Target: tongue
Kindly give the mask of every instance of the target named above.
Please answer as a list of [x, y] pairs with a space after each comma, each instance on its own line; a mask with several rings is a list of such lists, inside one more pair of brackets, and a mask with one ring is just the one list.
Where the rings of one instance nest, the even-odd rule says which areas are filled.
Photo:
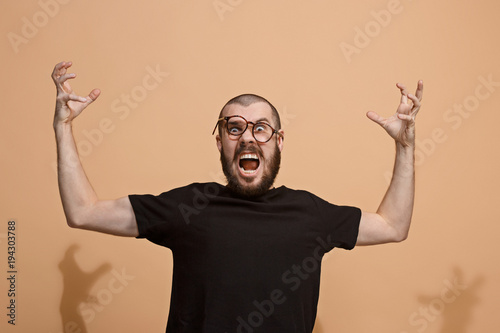
[[240, 166], [243, 167], [244, 170], [253, 170], [257, 169], [258, 165], [258, 160], [248, 159], [244, 159], [240, 160]]

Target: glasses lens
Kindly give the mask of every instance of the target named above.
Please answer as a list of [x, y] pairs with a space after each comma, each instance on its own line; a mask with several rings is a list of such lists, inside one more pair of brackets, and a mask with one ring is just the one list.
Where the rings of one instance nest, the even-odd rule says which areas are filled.
[[243, 134], [247, 127], [247, 123], [243, 118], [237, 117], [232, 117], [227, 120], [227, 129], [229, 134], [237, 136]]
[[264, 123], [258, 123], [254, 125], [253, 130], [253, 134], [256, 140], [260, 142], [266, 142], [271, 138], [273, 134], [273, 130], [272, 129], [268, 124]]

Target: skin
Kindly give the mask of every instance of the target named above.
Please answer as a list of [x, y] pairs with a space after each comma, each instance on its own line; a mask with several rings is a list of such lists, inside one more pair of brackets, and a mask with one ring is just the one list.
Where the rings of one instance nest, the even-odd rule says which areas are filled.
[[[282, 136], [274, 134], [269, 142], [263, 143], [257, 142], [251, 133], [251, 123], [246, 131], [239, 137], [229, 135], [226, 130], [221, 131], [222, 135], [216, 134], [216, 141], [217, 147], [223, 158], [230, 163], [230, 171], [236, 178], [241, 187], [256, 188], [262, 181], [264, 175], [269, 174], [271, 166], [270, 161], [276, 149], [281, 153], [283, 146], [283, 141], [284, 133], [282, 129], [278, 131]], [[223, 116], [241, 115], [248, 121], [255, 123], [261, 121], [266, 122], [276, 129], [277, 125], [273, 123], [272, 112], [270, 106], [264, 102], [257, 102], [246, 107], [239, 104], [232, 104], [227, 106], [223, 111]], [[256, 153], [259, 158], [259, 166], [256, 172], [250, 175], [243, 172], [239, 165], [239, 156], [247, 153]], [[219, 126], [226, 126], [222, 122]]]
[[86, 175], [80, 162], [72, 131], [72, 122], [84, 109], [98, 98], [100, 94], [99, 89], [94, 89], [85, 97], [76, 95], [72, 89], [68, 80], [74, 79], [77, 75], [67, 73], [67, 69], [71, 66], [72, 62], [61, 62], [54, 67], [52, 77], [57, 89], [56, 106], [53, 125], [56, 138], [58, 158], [58, 180], [60, 194], [68, 225], [72, 227], [96, 231], [115, 235], [137, 237], [138, 233], [137, 224], [130, 201], [127, 196], [114, 200], [99, 200]]
[[[101, 91], [95, 88], [85, 97], [77, 95], [68, 82], [77, 76], [68, 72], [72, 62], [61, 62], [54, 67], [52, 77], [57, 89], [56, 105], [53, 125], [56, 138], [58, 157], [58, 178], [60, 194], [68, 226], [116, 235], [134, 237], [138, 236], [137, 222], [130, 202], [127, 196], [113, 200], [99, 200], [86, 175], [79, 159], [72, 131], [72, 122], [84, 109], [99, 97]], [[404, 85], [396, 84], [401, 94], [400, 102], [396, 111], [391, 117], [385, 118], [372, 111], [367, 113], [367, 117], [382, 127], [394, 139], [396, 147], [396, 156], [393, 175], [390, 185], [376, 212], [362, 212], [357, 245], [369, 245], [401, 241], [407, 238], [413, 209], [415, 181], [414, 174], [415, 118], [419, 110], [423, 92], [423, 83], [419, 80], [415, 94], [410, 94]], [[248, 129], [240, 138], [229, 137], [225, 131], [215, 137], [218, 150], [223, 152], [223, 157], [232, 162], [232, 170], [242, 186], [254, 186], [260, 182], [268, 169], [269, 159], [275, 149], [283, 150], [283, 138], [276, 135], [267, 143], [257, 143]], [[273, 126], [271, 110], [266, 103], [258, 102], [245, 107], [237, 104], [229, 105], [224, 111], [224, 115], [240, 115], [253, 122], [264, 119]], [[248, 175], [242, 173], [235, 158], [239, 147], [253, 149], [259, 156], [260, 164], [256, 174]]]
[[403, 84], [396, 84], [401, 94], [400, 102], [396, 111], [392, 116], [385, 118], [372, 111], [367, 112], [367, 117], [379, 125], [394, 139], [396, 147], [396, 154], [393, 175], [389, 187], [376, 212], [372, 213], [363, 211], [360, 226], [357, 245], [370, 245], [391, 242], [400, 242], [407, 238], [410, 226], [414, 203], [415, 185], [415, 162], [414, 158], [415, 146], [415, 119], [420, 109], [423, 92], [423, 80], [417, 83], [416, 93], [411, 95]]

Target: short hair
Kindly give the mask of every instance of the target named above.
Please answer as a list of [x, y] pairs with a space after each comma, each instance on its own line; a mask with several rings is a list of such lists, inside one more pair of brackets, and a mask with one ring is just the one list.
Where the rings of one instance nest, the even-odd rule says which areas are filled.
[[[223, 112], [226, 107], [232, 104], [238, 104], [246, 107], [250, 105], [255, 103], [262, 102], [267, 103], [270, 107], [272, 111], [272, 116], [275, 122], [274, 126], [276, 130], [280, 130], [281, 128], [280, 116], [276, 108], [266, 99], [258, 95], [252, 94], [246, 93], [248, 94], [243, 94], [235, 97], [229, 100], [224, 106], [221, 110], [219, 114], [219, 118], [223, 117]], [[222, 135], [221, 125], [219, 127], [219, 135]]]

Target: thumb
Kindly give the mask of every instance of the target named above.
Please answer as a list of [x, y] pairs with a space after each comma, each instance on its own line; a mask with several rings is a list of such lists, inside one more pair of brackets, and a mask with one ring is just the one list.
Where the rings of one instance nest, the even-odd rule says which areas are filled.
[[380, 116], [375, 112], [374, 111], [370, 111], [366, 113], [366, 115], [368, 118], [381, 126], [383, 126], [384, 120], [384, 118]]
[[89, 98], [93, 101], [97, 99], [99, 96], [101, 92], [99, 89], [93, 89], [87, 97], [88, 98]]
[[86, 98], [86, 101], [85, 106], [86, 106], [90, 104], [98, 98], [101, 92], [99, 89], [93, 89]]

